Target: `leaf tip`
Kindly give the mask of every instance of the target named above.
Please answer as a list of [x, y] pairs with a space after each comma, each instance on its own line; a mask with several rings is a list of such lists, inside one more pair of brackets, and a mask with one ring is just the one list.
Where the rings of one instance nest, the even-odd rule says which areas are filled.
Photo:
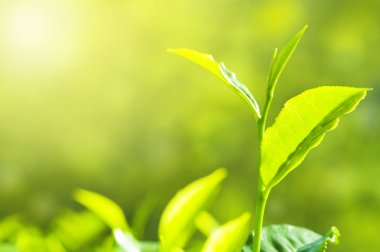
[[210, 175], [213, 176], [214, 176], [215, 180], [220, 181], [224, 180], [224, 179], [228, 174], [228, 173], [227, 169], [222, 167], [223, 168], [219, 168]]
[[[305, 32], [308, 28], [309, 26], [308, 25], [304, 25], [302, 29], [300, 30], [296, 36], [297, 38], [298, 36], [298, 40], [300, 40]], [[298, 45], [298, 42], [297, 43]]]
[[83, 196], [84, 195], [88, 193], [89, 193], [91, 192], [82, 188], [75, 188], [72, 193], [72, 197], [77, 201], [79, 202], [80, 200]]
[[174, 48], [170, 48], [166, 49], [167, 54], [168, 53], [175, 54], [179, 54], [183, 51], [186, 50], [190, 50], [188, 49], [180, 48], [172, 49]]
[[249, 221], [251, 218], [251, 213], [249, 212], [245, 212], [240, 216], [240, 220], [245, 223], [245, 222], [249, 222]]

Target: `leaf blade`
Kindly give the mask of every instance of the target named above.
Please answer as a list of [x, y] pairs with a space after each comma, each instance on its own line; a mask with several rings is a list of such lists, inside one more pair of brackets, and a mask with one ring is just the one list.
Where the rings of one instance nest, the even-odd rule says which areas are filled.
[[181, 248], [185, 245], [189, 237], [195, 229], [195, 223], [196, 216], [206, 208], [211, 200], [215, 195], [218, 192], [220, 184], [225, 177], [227, 173], [225, 169], [218, 169], [209, 175], [193, 182], [177, 193], [168, 204], [161, 217], [159, 228], [159, 237], [161, 244], [161, 251], [169, 251]]
[[285, 45], [278, 55], [277, 56], [277, 52], [275, 52], [275, 56], [273, 58], [273, 62], [270, 73], [268, 81], [268, 88], [269, 90], [273, 90], [286, 66], [299, 43], [304, 33], [308, 27], [306, 24], [289, 42]]
[[261, 147], [262, 148], [260, 172], [264, 185], [270, 188], [274, 186], [282, 180], [286, 175], [297, 167], [303, 160], [309, 151], [321, 142], [326, 132], [335, 128], [341, 115], [351, 112], [365, 96], [368, 89], [336, 86], [323, 86], [318, 88], [308, 90], [294, 97], [287, 102], [271, 127], [266, 130]]
[[245, 237], [249, 231], [249, 227], [250, 213], [245, 213], [237, 218], [226, 223], [220, 227], [215, 230], [207, 240], [203, 248], [202, 247], [202, 252], [212, 252], [216, 251], [221, 252], [239, 252], [243, 246], [245, 242]]
[[256, 119], [261, 118], [260, 109], [256, 100], [246, 85], [245, 85], [238, 80], [235, 73], [231, 71], [222, 63], [218, 63], [212, 56], [208, 54], [202, 53], [189, 49], [168, 49], [167, 52], [175, 54], [181, 56], [198, 65], [204, 68], [214, 75], [220, 79], [244, 100], [246, 101], [253, 110], [255, 114]]
[[[262, 244], [260, 252], [281, 252], [285, 251], [290, 252], [326, 252], [328, 244], [335, 245], [339, 244], [339, 240], [340, 234], [337, 228], [333, 227], [323, 236], [305, 228], [284, 224], [279, 225], [271, 225], [264, 228], [263, 231], [261, 240]], [[245, 252], [252, 252], [254, 234], [252, 233], [249, 237], [242, 251]]]
[[113, 229], [120, 229], [127, 232], [130, 232], [130, 228], [124, 215], [123, 211], [120, 206], [118, 206], [115, 202], [104, 196], [84, 189], [77, 189], [74, 193], [74, 199], [81, 204], [86, 207], [101, 218], [107, 225]]

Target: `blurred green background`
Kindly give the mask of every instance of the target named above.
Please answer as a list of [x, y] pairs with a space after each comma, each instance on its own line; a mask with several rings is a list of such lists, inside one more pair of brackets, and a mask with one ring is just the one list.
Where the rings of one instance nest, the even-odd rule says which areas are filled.
[[257, 158], [255, 154], [257, 142], [254, 119], [245, 104], [216, 78], [186, 61], [165, 52], [167, 48], [187, 47], [212, 54], [237, 73], [240, 80], [248, 85], [262, 105], [265, 91], [266, 78], [274, 47], [280, 47], [304, 25], [308, 24], [309, 28], [280, 80], [270, 116], [270, 124], [285, 101], [303, 90], [321, 85], [347, 85], [375, 88], [354, 113], [342, 119], [339, 127], [327, 136], [320, 147], [312, 151], [303, 164], [272, 192], [268, 205], [265, 223], [288, 223], [308, 227], [322, 233], [335, 224], [343, 235], [340, 245], [330, 251], [380, 251], [380, 179], [379, 158], [380, 122], [377, 108], [380, 104], [380, 95], [377, 89], [380, 81], [380, 2], [376, 0], [359, 1], [231, 0], [188, 1], [176, 0], [85, 0], [81, 1], [69, 0], [1, 0], [0, 5], [0, 218], [21, 212], [29, 222], [48, 228], [53, 218], [66, 207], [80, 209], [71, 198], [72, 189], [81, 187], [104, 194], [121, 204], [130, 218], [146, 195], [157, 200], [145, 237], [154, 240], [159, 216], [165, 204], [179, 188], [219, 167], [226, 167], [229, 171], [229, 177], [212, 211], [223, 222], [247, 210], [253, 210], [256, 186]]

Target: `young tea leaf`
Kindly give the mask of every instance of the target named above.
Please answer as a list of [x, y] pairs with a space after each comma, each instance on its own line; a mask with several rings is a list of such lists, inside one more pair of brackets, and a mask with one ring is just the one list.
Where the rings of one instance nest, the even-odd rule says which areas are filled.
[[283, 48], [277, 56], [277, 52], [276, 50], [272, 61], [272, 65], [268, 81], [268, 88], [269, 90], [273, 90], [279, 78], [286, 66], [289, 61], [299, 42], [307, 28], [307, 26], [304, 26], [302, 30], [297, 33]]
[[301, 39], [303, 34], [307, 28], [307, 26], [303, 26], [305, 27], [293, 37], [284, 47], [278, 55], [277, 47], [275, 50], [272, 59], [270, 72], [268, 77], [267, 90], [267, 95], [261, 119], [258, 123], [259, 129], [259, 139], [261, 140], [262, 135], [266, 126], [266, 123], [269, 111], [272, 101], [274, 95], [274, 91], [279, 78], [281, 75]]
[[351, 112], [365, 96], [368, 89], [337, 86], [325, 86], [309, 90], [291, 99], [287, 102], [275, 121], [272, 127], [268, 128], [265, 132], [261, 147], [262, 150], [260, 172], [264, 186], [270, 188], [280, 182], [284, 177], [301, 163], [309, 151], [321, 142], [326, 132], [336, 127], [340, 116], [347, 113]]
[[222, 63], [216, 62], [212, 56], [208, 54], [200, 53], [196, 51], [188, 49], [169, 49], [168, 52], [176, 54], [183, 57], [204, 68], [213, 74], [224, 82], [228, 86], [247, 102], [254, 111], [256, 119], [258, 119], [261, 117], [260, 110], [258, 104], [256, 100], [247, 87], [237, 79], [236, 74], [231, 71]]
[[159, 236], [161, 244], [161, 251], [167, 252], [171, 252], [176, 249], [182, 248], [186, 243], [188, 239], [195, 229], [195, 220], [197, 215], [205, 209], [218, 191], [220, 183], [226, 177], [226, 170], [222, 169], [218, 169], [213, 173], [190, 184], [176, 194], [166, 207], [162, 215], [159, 226]]
[[240, 252], [246, 240], [246, 236], [249, 232], [249, 227], [250, 213], [245, 213], [238, 218], [228, 222], [215, 230], [207, 240], [201, 252]]
[[158, 202], [159, 198], [159, 196], [155, 194], [148, 194], [142, 199], [143, 200], [137, 204], [136, 210], [131, 222], [131, 228], [135, 238], [140, 239], [144, 237], [144, 232], [146, 228], [148, 222]]
[[[328, 244], [337, 245], [339, 242], [340, 233], [336, 227], [332, 227], [328, 233], [323, 236], [304, 228], [283, 224], [281, 225], [272, 225], [264, 228], [263, 231], [261, 240], [262, 244], [260, 252], [326, 252]], [[242, 251], [245, 252], [252, 252], [254, 234], [252, 233]]]
[[79, 189], [74, 192], [74, 196], [75, 200], [87, 208], [94, 213], [104, 221], [107, 225], [113, 229], [120, 229], [126, 232], [130, 232], [130, 229], [124, 215], [123, 211], [120, 206], [119, 206], [113, 201], [99, 194], [89, 191], [83, 189]]

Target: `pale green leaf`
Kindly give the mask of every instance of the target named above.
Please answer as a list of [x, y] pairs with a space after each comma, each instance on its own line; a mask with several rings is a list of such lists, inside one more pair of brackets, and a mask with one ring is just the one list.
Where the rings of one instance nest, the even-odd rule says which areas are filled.
[[[326, 252], [328, 244], [337, 245], [339, 242], [340, 233], [336, 227], [332, 227], [327, 234], [323, 236], [304, 228], [283, 224], [281, 225], [272, 225], [264, 228], [262, 233], [261, 242], [261, 252]], [[243, 248], [242, 252], [253, 252], [253, 240], [254, 234], [251, 234], [246, 244]]]
[[123, 211], [120, 206], [119, 206], [113, 201], [99, 194], [87, 190], [81, 189], [75, 190], [74, 196], [75, 200], [86, 207], [94, 213], [104, 221], [107, 225], [113, 229], [120, 229], [127, 232], [130, 232], [130, 229], [124, 215]]
[[238, 218], [228, 222], [215, 230], [207, 240], [201, 252], [240, 252], [246, 240], [246, 237], [249, 232], [250, 224], [249, 226], [250, 215], [249, 213], [245, 213]]
[[260, 110], [256, 100], [247, 87], [237, 79], [236, 74], [231, 71], [222, 63], [216, 62], [212, 56], [208, 54], [200, 53], [196, 51], [188, 49], [169, 49], [168, 52], [176, 54], [181, 56], [206, 69], [224, 82], [228, 86], [233, 90], [248, 103], [255, 113], [256, 118], [261, 118]]
[[297, 33], [283, 48], [277, 56], [277, 50], [275, 51], [272, 62], [272, 66], [269, 77], [268, 82], [268, 89], [272, 90], [278, 81], [279, 78], [286, 66], [289, 61], [299, 42], [307, 28], [307, 26], [304, 26], [302, 30]]
[[326, 132], [336, 127], [340, 116], [353, 110], [364, 97], [368, 89], [336, 86], [325, 86], [309, 90], [291, 99], [287, 102], [275, 121], [272, 127], [268, 128], [265, 132], [261, 147], [261, 162], [260, 171], [262, 180], [264, 185], [270, 188], [280, 182], [284, 177], [301, 163], [309, 151], [321, 142]]
[[218, 169], [213, 173], [190, 184], [176, 194], [173, 199], [169, 202], [162, 215], [159, 226], [159, 236], [161, 244], [161, 251], [172, 251], [183, 247], [186, 243], [188, 239], [195, 229], [195, 222], [196, 216], [206, 208], [219, 190], [219, 185], [226, 175], [226, 169]]

